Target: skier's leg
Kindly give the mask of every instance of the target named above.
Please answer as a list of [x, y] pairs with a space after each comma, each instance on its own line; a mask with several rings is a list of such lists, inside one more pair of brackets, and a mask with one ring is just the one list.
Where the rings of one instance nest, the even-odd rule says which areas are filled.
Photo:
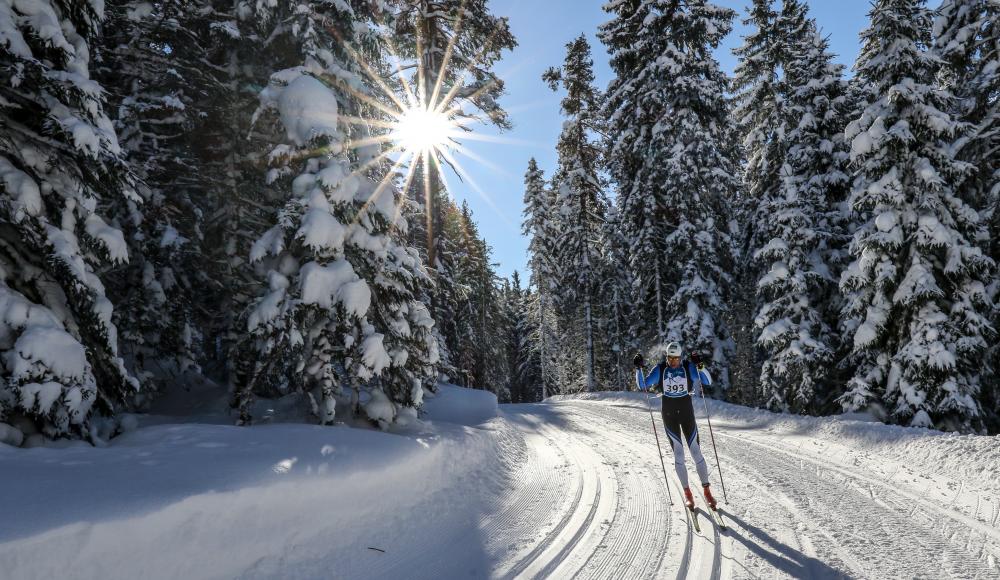
[[672, 404], [664, 397], [662, 412], [662, 417], [666, 432], [673, 451], [675, 470], [682, 487], [687, 488], [689, 485], [688, 476], [685, 464], [685, 457], [680, 418], [677, 412], [676, 404]]
[[702, 485], [707, 485], [709, 482], [709, 472], [707, 463], [700, 447], [700, 440], [694, 413], [693, 404], [690, 397], [684, 399], [685, 403], [681, 418], [683, 432], [686, 439]]

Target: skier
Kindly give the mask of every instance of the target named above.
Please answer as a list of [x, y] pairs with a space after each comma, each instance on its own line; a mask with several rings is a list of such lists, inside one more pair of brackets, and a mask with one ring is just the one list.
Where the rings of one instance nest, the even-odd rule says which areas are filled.
[[642, 369], [644, 362], [641, 354], [636, 354], [633, 361], [636, 368], [637, 384], [644, 390], [649, 389], [662, 397], [662, 420], [673, 451], [675, 470], [682, 485], [688, 509], [694, 509], [694, 500], [688, 482], [683, 441], [687, 442], [702, 484], [705, 500], [712, 509], [716, 510], [716, 501], [711, 492], [708, 476], [709, 472], [706, 461], [701, 450], [692, 399], [695, 386], [699, 389], [698, 393], [703, 395], [703, 385], [711, 385], [711, 377], [696, 353], [692, 353], [689, 360], [681, 360], [682, 350], [680, 343], [671, 342], [662, 348], [663, 360], [644, 377]]

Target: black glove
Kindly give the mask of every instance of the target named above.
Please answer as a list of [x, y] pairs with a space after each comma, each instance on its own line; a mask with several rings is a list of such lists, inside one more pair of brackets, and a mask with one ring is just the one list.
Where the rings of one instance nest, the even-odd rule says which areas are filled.
[[701, 363], [700, 356], [697, 352], [692, 352], [690, 355], [690, 361], [696, 365], [700, 365]]
[[633, 358], [633, 364], [635, 368], [639, 369], [644, 366], [644, 360], [642, 354], [636, 353]]

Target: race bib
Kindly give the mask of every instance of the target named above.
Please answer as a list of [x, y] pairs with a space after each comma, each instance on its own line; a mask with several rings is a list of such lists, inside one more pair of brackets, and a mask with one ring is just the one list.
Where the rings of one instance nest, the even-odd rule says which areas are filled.
[[683, 368], [679, 368], [675, 369], [667, 368], [664, 373], [663, 390], [663, 395], [676, 397], [683, 396], [688, 394], [687, 381]]

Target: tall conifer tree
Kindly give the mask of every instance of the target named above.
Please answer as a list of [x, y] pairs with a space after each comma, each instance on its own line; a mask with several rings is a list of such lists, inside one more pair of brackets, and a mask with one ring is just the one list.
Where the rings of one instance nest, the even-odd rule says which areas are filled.
[[841, 287], [847, 296], [846, 313], [853, 343], [855, 373], [841, 399], [846, 411], [877, 407], [886, 419], [906, 424], [966, 430], [979, 428], [983, 421], [978, 396], [988, 330], [986, 286], [993, 264], [978, 245], [984, 231], [978, 213], [957, 194], [971, 169], [955, 157], [955, 143], [965, 129], [951, 114], [954, 96], [933, 86], [937, 62], [929, 50], [932, 17], [922, 0], [878, 0], [871, 11], [871, 25], [862, 35], [863, 47], [856, 66], [859, 79], [873, 87], [876, 97], [846, 131], [852, 142], [851, 158], [858, 169], [851, 196], [852, 206], [865, 220], [851, 242], [854, 261], [842, 276]]

